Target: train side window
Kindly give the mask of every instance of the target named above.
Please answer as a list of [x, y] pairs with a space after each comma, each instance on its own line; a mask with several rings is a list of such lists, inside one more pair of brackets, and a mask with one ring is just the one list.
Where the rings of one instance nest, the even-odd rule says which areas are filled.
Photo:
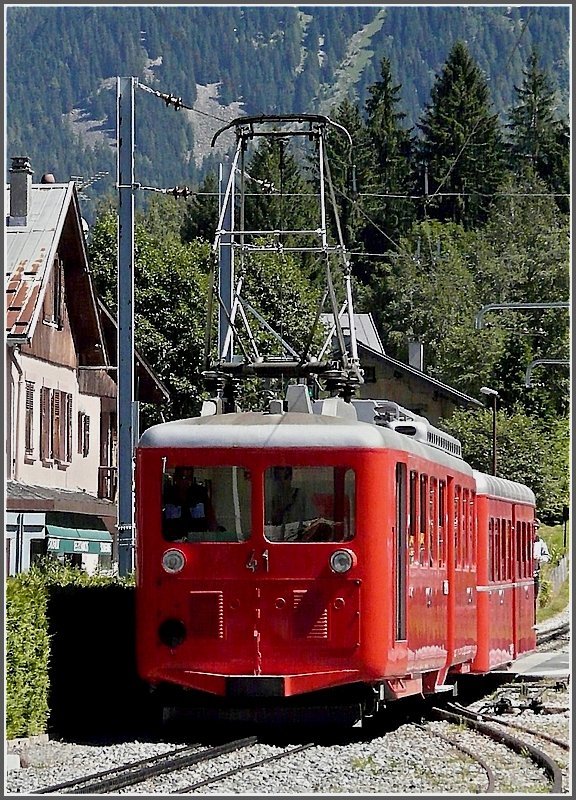
[[400, 640], [406, 639], [406, 560], [407, 502], [407, 474], [406, 465], [402, 463], [396, 463], [396, 540], [395, 544], [396, 554], [396, 603], [395, 614], [396, 622], [395, 639]]
[[533, 576], [533, 569], [532, 565], [533, 555], [533, 550], [532, 539], [529, 533], [529, 529], [527, 523], [523, 521], [522, 524], [522, 537], [524, 545], [523, 551], [524, 573], [524, 577], [528, 578]]
[[428, 525], [428, 477], [424, 475], [420, 475], [420, 512], [419, 545], [419, 563], [422, 565], [427, 564], [429, 556], [428, 551], [428, 539], [427, 535]]
[[277, 542], [342, 542], [352, 539], [355, 534], [355, 472], [344, 467], [320, 466], [275, 466], [265, 470], [264, 483], [264, 532], [267, 540]]
[[442, 480], [439, 481], [438, 498], [438, 547], [437, 558], [439, 566], [444, 566], [446, 561], [446, 541], [445, 537], [446, 507], [446, 482]]
[[475, 508], [475, 492], [469, 492], [468, 513], [468, 519], [467, 526], [470, 545], [470, 564], [475, 566], [477, 559], [477, 549], [476, 545], [477, 543], [476, 536], [477, 534]]
[[437, 498], [436, 486], [437, 484], [436, 478], [431, 477], [429, 487], [429, 510], [428, 519], [429, 525], [428, 532], [428, 547], [429, 565], [432, 566], [436, 563], [437, 557], [437, 543], [436, 539], [437, 535], [437, 518], [436, 514]]
[[409, 563], [418, 562], [419, 556], [418, 548], [416, 547], [418, 526], [417, 521], [418, 484], [418, 473], [414, 471], [410, 471], [409, 498], [409, 532], [408, 543]]
[[494, 545], [492, 555], [494, 563], [494, 579], [497, 581], [501, 580], [501, 568], [500, 545], [500, 522], [499, 518], [494, 518]]
[[502, 535], [503, 545], [502, 547], [503, 555], [504, 573], [503, 578], [509, 581], [512, 577], [512, 567], [511, 560], [512, 556], [511, 539], [511, 521], [507, 519], [502, 521]]
[[454, 561], [456, 566], [462, 566], [463, 558], [463, 545], [461, 512], [460, 495], [460, 486], [454, 486]]
[[460, 506], [460, 532], [462, 543], [462, 566], [469, 566], [470, 560], [470, 556], [468, 532], [468, 520], [467, 516], [468, 496], [468, 490], [464, 488], [461, 489]]
[[494, 559], [494, 521], [492, 517], [489, 519], [488, 542], [488, 549], [489, 557], [488, 561], [489, 565], [489, 573], [488, 577], [491, 582], [495, 580]]
[[162, 536], [169, 541], [194, 542], [239, 542], [247, 540], [251, 534], [251, 478], [249, 470], [236, 466], [193, 467], [189, 465], [177, 465], [166, 470], [163, 479], [162, 512]]
[[510, 524], [509, 520], [502, 520], [502, 532], [503, 546], [502, 544], [504, 572], [503, 577], [505, 580], [509, 580], [511, 576], [510, 563], [511, 550], [510, 543]]
[[520, 578], [524, 577], [523, 568], [523, 547], [522, 536], [521, 523], [517, 520], [515, 530], [515, 577]]

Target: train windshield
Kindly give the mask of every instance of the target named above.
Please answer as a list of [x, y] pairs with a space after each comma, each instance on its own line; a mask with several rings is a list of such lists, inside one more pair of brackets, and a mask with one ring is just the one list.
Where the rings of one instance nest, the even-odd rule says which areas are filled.
[[162, 504], [162, 532], [165, 539], [171, 541], [208, 542], [243, 542], [251, 537], [251, 471], [235, 466], [198, 467], [176, 466], [165, 471], [164, 476]]
[[328, 466], [304, 467], [276, 466], [266, 470], [264, 487], [265, 509], [265, 536], [269, 541], [280, 542], [342, 542], [353, 538], [355, 513], [355, 476], [353, 470]]

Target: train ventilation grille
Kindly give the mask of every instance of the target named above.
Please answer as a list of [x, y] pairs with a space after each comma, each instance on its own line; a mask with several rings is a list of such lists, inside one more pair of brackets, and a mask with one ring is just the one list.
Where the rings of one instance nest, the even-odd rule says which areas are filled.
[[303, 638], [317, 640], [328, 639], [328, 613], [326, 608], [319, 606], [317, 599], [306, 590], [294, 590], [293, 595], [294, 625], [294, 634], [295, 638]]
[[190, 595], [189, 631], [191, 635], [200, 638], [224, 639], [223, 601], [223, 596], [221, 591], [207, 592], [193, 592]]

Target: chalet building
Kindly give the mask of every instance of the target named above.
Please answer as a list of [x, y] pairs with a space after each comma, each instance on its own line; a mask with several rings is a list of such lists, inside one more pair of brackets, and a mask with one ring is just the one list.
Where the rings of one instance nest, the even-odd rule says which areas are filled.
[[[75, 183], [56, 184], [52, 175], [45, 175], [39, 184], [32, 184], [32, 170], [28, 158], [13, 158], [6, 194], [6, 308], [5, 373], [6, 463], [5, 568], [8, 575], [27, 570], [34, 559], [47, 554], [90, 571], [111, 569], [117, 560], [116, 509], [117, 431], [116, 322], [95, 295], [87, 258], [85, 235]], [[136, 353], [136, 400], [157, 403], [169, 399], [168, 392], [141, 356]]]
[[[423, 370], [423, 357], [421, 345], [412, 342], [409, 349], [411, 363], [407, 364], [385, 354], [383, 346], [373, 321], [371, 314], [354, 314], [355, 333], [358, 347], [358, 357], [364, 373], [364, 383], [360, 385], [354, 395], [355, 399], [384, 399], [392, 401], [402, 407], [428, 419], [433, 425], [437, 425], [441, 418], [449, 418], [456, 408], [484, 408], [484, 404], [476, 399], [427, 375]], [[350, 337], [350, 331], [347, 314], [343, 314], [341, 321], [342, 329], [345, 340]], [[322, 319], [328, 330], [333, 326], [333, 314], [323, 314]]]

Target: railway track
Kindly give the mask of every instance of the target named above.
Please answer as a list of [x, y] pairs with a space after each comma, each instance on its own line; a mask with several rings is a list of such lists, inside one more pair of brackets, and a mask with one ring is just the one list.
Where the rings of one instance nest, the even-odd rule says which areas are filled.
[[222, 772], [210, 777], [179, 788], [171, 792], [171, 794], [186, 794], [211, 784], [216, 783], [246, 770], [250, 770], [271, 762], [280, 760], [302, 751], [317, 746], [313, 743], [309, 743], [290, 748], [284, 751], [246, 764], [240, 765], [230, 770]]
[[538, 633], [536, 638], [538, 647], [568, 635], [570, 631], [570, 622], [564, 622], [552, 629]]
[[119, 767], [77, 778], [36, 790], [31, 794], [86, 794], [92, 792], [102, 794], [137, 785], [152, 778], [186, 768], [253, 745], [258, 742], [255, 735], [201, 750], [202, 745], [198, 744], [187, 746], [162, 754], [123, 765]]
[[426, 725], [419, 725], [419, 727], [428, 734], [438, 738], [467, 755], [473, 761], [479, 764], [486, 776], [486, 783], [485, 787], [479, 787], [479, 790], [483, 793], [489, 794], [494, 792], [496, 783], [496, 778], [492, 768], [485, 759], [452, 737], [434, 729]]
[[[514, 725], [490, 715], [486, 715], [455, 703], [450, 703], [445, 708], [433, 707], [432, 712], [437, 719], [444, 720], [459, 726], [463, 724], [484, 736], [489, 737], [524, 758], [528, 758], [540, 769], [544, 771], [549, 783], [547, 790], [551, 793], [561, 793], [563, 786], [563, 775], [562, 766], [547, 752], [531, 743], [528, 738], [535, 737], [544, 740], [565, 751], [569, 749], [568, 743], [529, 727], [520, 725]], [[525, 736], [521, 739], [509, 733], [505, 727], [513, 727]], [[476, 755], [471, 753], [475, 760], [479, 760]], [[493, 787], [485, 791], [495, 791]]]

